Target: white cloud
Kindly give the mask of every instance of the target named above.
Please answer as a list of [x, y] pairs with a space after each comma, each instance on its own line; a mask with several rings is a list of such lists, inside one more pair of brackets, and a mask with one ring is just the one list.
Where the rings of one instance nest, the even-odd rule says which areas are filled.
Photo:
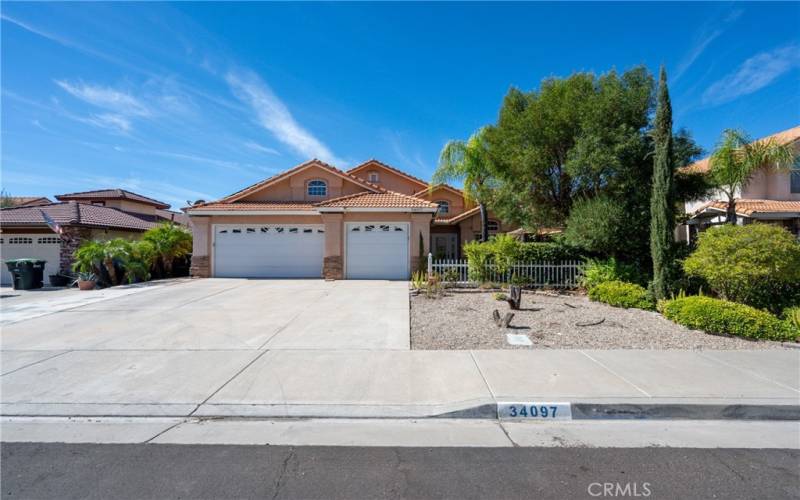
[[703, 94], [703, 100], [704, 104], [716, 105], [731, 101], [742, 96], [755, 92], [765, 87], [784, 74], [800, 66], [800, 45], [793, 44], [788, 46], [781, 47], [770, 52], [763, 52], [751, 57], [743, 62], [736, 70], [711, 85]]
[[672, 78], [672, 82], [677, 82], [689, 68], [705, 51], [710, 44], [724, 32], [728, 24], [732, 23], [739, 19], [744, 12], [740, 8], [732, 11], [721, 21], [716, 17], [704, 25], [700, 31], [699, 35], [695, 37], [695, 43], [677, 66]]
[[67, 92], [77, 98], [94, 106], [109, 110], [129, 116], [149, 116], [151, 113], [150, 109], [146, 106], [137, 98], [127, 93], [112, 88], [85, 84], [81, 82], [75, 84], [62, 80], [57, 80], [54, 82]]
[[286, 106], [272, 91], [265, 82], [252, 72], [231, 72], [226, 75], [226, 80], [236, 97], [250, 106], [257, 117], [259, 124], [271, 133], [280, 141], [288, 146], [301, 155], [308, 158], [314, 157], [326, 162], [343, 167], [345, 162], [335, 156], [329, 148], [296, 121]]
[[84, 118], [78, 118], [79, 120], [99, 127], [113, 130], [125, 133], [129, 132], [131, 128], [130, 120], [123, 116], [115, 114], [106, 113], [104, 114], [97, 114]]
[[254, 151], [274, 155], [281, 155], [278, 151], [272, 148], [266, 147], [252, 141], [245, 141], [244, 146]]

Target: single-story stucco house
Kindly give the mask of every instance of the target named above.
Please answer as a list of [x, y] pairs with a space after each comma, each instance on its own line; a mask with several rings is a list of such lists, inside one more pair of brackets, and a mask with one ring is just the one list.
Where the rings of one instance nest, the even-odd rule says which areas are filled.
[[[420, 265], [420, 244], [424, 255], [430, 251], [439, 256], [454, 258], [459, 256], [462, 243], [480, 236], [480, 216], [477, 208], [466, 203], [460, 190], [444, 185], [429, 188], [428, 183], [377, 160], [370, 160], [344, 172], [316, 158], [216, 201], [200, 203], [185, 209], [190, 218], [194, 241], [191, 274], [200, 277], [263, 277], [349, 279], [407, 279]], [[493, 218], [490, 222], [491, 234], [504, 230], [501, 222]]]
[[[3, 262], [0, 274], [0, 282], [5, 285], [11, 284], [11, 276], [4, 264], [5, 260], [19, 258], [36, 258], [46, 260], [45, 278], [60, 271], [70, 271], [73, 260], [72, 254], [82, 241], [89, 239], [134, 238], [161, 222], [168, 221], [186, 224], [186, 215], [168, 210], [169, 204], [122, 189], [103, 189], [55, 196], [59, 202], [36, 205], [17, 206], [0, 210], [0, 252]], [[61, 235], [53, 231], [52, 222], [61, 228]], [[45, 217], [45, 213], [50, 219], [50, 225]]]

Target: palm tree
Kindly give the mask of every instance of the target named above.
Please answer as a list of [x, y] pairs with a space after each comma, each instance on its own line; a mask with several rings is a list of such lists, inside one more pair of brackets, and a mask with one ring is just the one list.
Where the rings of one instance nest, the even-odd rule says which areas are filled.
[[727, 196], [726, 223], [737, 224], [735, 196], [741, 193], [749, 180], [759, 169], [763, 168], [781, 171], [789, 169], [795, 160], [795, 154], [791, 146], [778, 143], [774, 138], [752, 141], [746, 133], [740, 130], [728, 129], [723, 132], [722, 137], [709, 161], [711, 181]]
[[488, 221], [487, 204], [490, 200], [493, 187], [493, 177], [491, 173], [487, 144], [485, 138], [486, 128], [481, 128], [466, 141], [454, 140], [450, 141], [445, 145], [440, 154], [439, 164], [432, 177], [431, 191], [438, 184], [463, 181], [463, 189], [466, 200], [476, 202], [480, 208], [482, 241], [486, 241], [488, 237]]
[[142, 240], [152, 243], [154, 253], [157, 257], [164, 274], [167, 277], [171, 275], [173, 261], [177, 258], [184, 257], [192, 252], [192, 234], [187, 230], [170, 222], [165, 222], [154, 228], [150, 229], [144, 233]]

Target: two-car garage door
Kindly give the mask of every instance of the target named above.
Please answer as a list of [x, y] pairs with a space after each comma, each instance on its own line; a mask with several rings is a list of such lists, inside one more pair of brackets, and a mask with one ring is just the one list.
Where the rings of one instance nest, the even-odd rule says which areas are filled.
[[320, 278], [322, 274], [324, 237], [324, 227], [320, 225], [266, 225], [214, 225], [214, 275], [218, 277], [291, 278]]
[[[240, 225], [227, 224], [214, 226], [214, 277], [290, 278], [320, 278], [322, 273], [325, 239], [324, 225]], [[345, 228], [345, 277], [349, 279], [409, 279], [409, 224], [400, 222], [388, 223], [346, 223]]]

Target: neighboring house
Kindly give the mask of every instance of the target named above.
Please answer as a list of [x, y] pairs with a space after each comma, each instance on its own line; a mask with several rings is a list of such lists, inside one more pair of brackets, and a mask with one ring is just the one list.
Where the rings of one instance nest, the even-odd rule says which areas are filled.
[[[741, 192], [736, 194], [737, 224], [748, 224], [756, 221], [766, 223], [781, 225], [800, 238], [800, 168], [796, 163], [795, 168], [790, 171], [779, 172], [766, 168], [756, 173]], [[676, 236], [679, 241], [691, 242], [698, 232], [725, 222], [727, 203], [727, 197], [718, 191], [707, 199], [686, 203], [685, 210], [688, 218], [685, 224], [679, 226], [676, 231]], [[758, 140], [774, 140], [781, 144], [791, 144], [800, 157], [800, 126], [798, 126]], [[706, 173], [710, 170], [709, 157], [682, 168], [683, 172]]]
[[[127, 191], [118, 189], [105, 190], [57, 195], [59, 202], [35, 206], [19, 206], [0, 210], [0, 251], [3, 261], [16, 258], [37, 258], [46, 260], [45, 276], [59, 272], [71, 270], [73, 251], [86, 239], [132, 238], [166, 220], [184, 220], [186, 215], [168, 211], [168, 204]], [[1, 284], [11, 284], [11, 275], [3, 264], [0, 279]], [[43, 215], [44, 213], [63, 230], [61, 235], [55, 234]]]
[[449, 235], [455, 235], [456, 246], [460, 246], [462, 235], [468, 240], [474, 238], [474, 212], [464, 215], [473, 207], [463, 207], [463, 196], [459, 190], [438, 186], [429, 192], [427, 183], [376, 160], [370, 160], [346, 172], [314, 159], [217, 201], [200, 203], [186, 209], [194, 235], [192, 275], [204, 277], [298, 277], [336, 279], [406, 279], [420, 264], [419, 246], [422, 242], [424, 255], [441, 240], [443, 253], [448, 251]]
[[4, 203], [8, 204], [5, 208], [15, 207], [32, 206], [36, 206], [48, 204], [52, 203], [52, 201], [46, 197], [30, 196], [8, 196], [3, 198]]

